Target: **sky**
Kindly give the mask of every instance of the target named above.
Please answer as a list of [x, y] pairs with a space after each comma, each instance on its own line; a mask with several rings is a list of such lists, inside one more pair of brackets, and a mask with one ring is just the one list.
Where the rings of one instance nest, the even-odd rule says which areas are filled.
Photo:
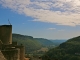
[[80, 36], [80, 0], [0, 0], [0, 25], [9, 24], [8, 20], [9, 20], [13, 27], [13, 28], [12, 32], [15, 33], [25, 35], [33, 36], [35, 38], [39, 38], [54, 39], [69, 39], [75, 37]]

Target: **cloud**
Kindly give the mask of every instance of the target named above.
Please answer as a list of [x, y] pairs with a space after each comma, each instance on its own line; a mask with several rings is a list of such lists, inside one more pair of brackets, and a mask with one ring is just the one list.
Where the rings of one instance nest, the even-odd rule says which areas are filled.
[[57, 28], [48, 28], [48, 30], [55, 30]]
[[34, 18], [34, 21], [37, 21], [51, 23], [56, 23], [58, 25], [62, 25], [73, 26], [80, 25], [80, 0], [0, 0], [0, 3], [3, 7], [8, 8], [19, 13], [19, 14], [23, 14], [27, 16], [32, 16], [30, 17]]

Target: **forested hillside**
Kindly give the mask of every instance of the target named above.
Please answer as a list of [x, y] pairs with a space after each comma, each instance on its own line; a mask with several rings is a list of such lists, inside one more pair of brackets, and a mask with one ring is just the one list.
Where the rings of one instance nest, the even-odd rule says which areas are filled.
[[13, 37], [12, 40], [18, 42], [19, 45], [22, 44], [25, 46], [26, 52], [27, 53], [34, 53], [34, 51], [41, 50], [41, 49], [46, 47], [50, 45], [52, 45], [54, 44], [50, 41], [46, 39], [41, 39], [43, 38], [39, 39], [41, 38], [34, 38], [31, 36], [24, 35], [18, 34], [13, 34], [12, 37]]
[[44, 60], [80, 60], [80, 36], [78, 37], [76, 37], [68, 40], [68, 41], [61, 44], [57, 47], [50, 50], [46, 53], [44, 54], [43, 59]]
[[53, 42], [47, 39], [41, 38], [35, 38], [35, 40], [42, 44], [44, 46], [49, 46], [53, 45]]
[[14, 34], [12, 35], [13, 39], [11, 40], [18, 42], [18, 44], [23, 44], [25, 46], [26, 52], [27, 53], [34, 52], [36, 50], [40, 49], [42, 46], [40, 43], [35, 40], [34, 39], [33, 37], [29, 36], [22, 35], [18, 34]]

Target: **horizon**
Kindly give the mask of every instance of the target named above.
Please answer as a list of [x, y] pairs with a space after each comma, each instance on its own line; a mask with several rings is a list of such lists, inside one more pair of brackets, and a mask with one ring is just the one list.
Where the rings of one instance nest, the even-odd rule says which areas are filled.
[[[50, 40], [69, 40], [67, 39], [50, 39], [39, 37], [37, 37], [37, 38], [45, 39]], [[13, 34], [17, 34], [22, 35], [24, 34], [15, 33], [11, 33]], [[24, 35], [25, 36], [30, 36], [28, 35]], [[36, 37], [35, 37], [31, 36], [31, 37], [36, 38]], [[73, 38], [73, 37], [72, 36], [72, 38]], [[70, 39], [71, 39], [71, 38], [70, 37]]]
[[69, 39], [75, 37], [80, 36], [80, 1], [78, 0], [65, 0], [67, 1], [61, 0], [55, 0], [57, 1], [51, 0], [18, 0], [20, 1], [16, 0], [0, 0], [0, 25], [2, 25], [9, 24], [8, 20], [9, 20], [13, 27], [12, 33], [17, 33], [19, 34], [33, 36], [35, 38], [39, 38], [54, 39]]

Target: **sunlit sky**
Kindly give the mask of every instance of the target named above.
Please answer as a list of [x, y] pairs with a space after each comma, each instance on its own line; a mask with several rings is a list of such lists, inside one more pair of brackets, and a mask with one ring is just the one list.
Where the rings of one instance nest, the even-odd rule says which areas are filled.
[[55, 39], [68, 39], [73, 37], [80, 36], [80, 0], [0, 0], [0, 25], [9, 24], [8, 20], [9, 18], [11, 25], [12, 23], [13, 29], [13, 33], [17, 33], [19, 34], [33, 36], [35, 38], [40, 38]]

